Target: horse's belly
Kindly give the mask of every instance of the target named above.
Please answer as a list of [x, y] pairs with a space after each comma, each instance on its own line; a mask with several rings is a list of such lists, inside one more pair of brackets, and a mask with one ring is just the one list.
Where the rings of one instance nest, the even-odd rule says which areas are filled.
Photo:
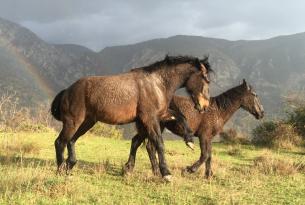
[[124, 124], [129, 123], [134, 121], [136, 117], [136, 105], [129, 104], [127, 105], [119, 105], [121, 106], [110, 105], [105, 107], [100, 111], [96, 113], [97, 120], [105, 123], [112, 124]]

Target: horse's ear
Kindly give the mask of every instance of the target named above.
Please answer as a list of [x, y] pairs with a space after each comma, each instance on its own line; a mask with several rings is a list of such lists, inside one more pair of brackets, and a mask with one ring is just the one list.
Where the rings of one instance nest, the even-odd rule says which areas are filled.
[[169, 54], [165, 54], [167, 55], [165, 56], [164, 61], [168, 64], [172, 63], [170, 62], [170, 58]]
[[242, 86], [248, 90], [250, 90], [250, 88], [249, 88], [248, 84], [245, 79], [243, 79]]
[[201, 69], [201, 64], [199, 59], [197, 58], [196, 58], [194, 64], [196, 65], [194, 66], [198, 68]]
[[247, 83], [245, 79], [244, 78], [242, 84], [245, 85], [247, 85]]
[[206, 67], [205, 67], [203, 63], [201, 63], [201, 62], [197, 57], [195, 61], [195, 66], [201, 70], [203, 75], [205, 75], [203, 76], [207, 75], [208, 71]]

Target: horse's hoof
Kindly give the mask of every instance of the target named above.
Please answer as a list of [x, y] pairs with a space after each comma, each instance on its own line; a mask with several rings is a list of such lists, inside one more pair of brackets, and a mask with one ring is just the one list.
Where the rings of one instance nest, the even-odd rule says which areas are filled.
[[188, 173], [186, 169], [185, 168], [181, 170], [181, 176], [186, 176]]
[[188, 147], [193, 150], [194, 150], [195, 146], [193, 142], [188, 142], [186, 143], [187, 147]]
[[66, 169], [66, 175], [69, 176], [73, 176], [73, 173], [71, 169]]
[[122, 167], [122, 175], [125, 176], [130, 176], [133, 170], [130, 166], [126, 165]]
[[195, 171], [192, 167], [193, 166], [187, 166], [185, 169], [186, 172], [191, 174], [192, 173], [196, 172]]
[[213, 178], [213, 173], [211, 170], [210, 172], [205, 174], [205, 179], [210, 180]]
[[59, 166], [58, 167], [56, 173], [57, 175], [61, 175], [65, 173], [66, 169], [66, 165], [67, 164], [63, 163]]
[[163, 176], [163, 179], [166, 181], [164, 182], [169, 182], [169, 183], [173, 181], [172, 175], [165, 175], [167, 176]]
[[159, 176], [160, 174], [161, 173], [157, 170], [153, 170], [152, 172], [154, 176]]

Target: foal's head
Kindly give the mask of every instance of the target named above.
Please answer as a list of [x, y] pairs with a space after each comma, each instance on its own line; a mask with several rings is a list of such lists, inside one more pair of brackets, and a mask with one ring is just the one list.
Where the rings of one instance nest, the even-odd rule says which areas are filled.
[[208, 57], [206, 57], [202, 60], [199, 60], [197, 57], [194, 62], [194, 66], [198, 69], [197, 72], [194, 72], [187, 81], [186, 84], [186, 88], [189, 94], [190, 94], [193, 101], [197, 110], [201, 112], [206, 110], [208, 108], [210, 99], [209, 86], [210, 81], [209, 77], [209, 73], [213, 71], [212, 70], [208, 61]]
[[242, 87], [244, 91], [244, 94], [242, 98], [241, 99], [241, 107], [245, 110], [251, 113], [256, 119], [260, 119], [264, 117], [264, 110], [262, 105], [257, 95], [252, 87], [248, 85], [246, 81], [244, 79], [243, 82]]

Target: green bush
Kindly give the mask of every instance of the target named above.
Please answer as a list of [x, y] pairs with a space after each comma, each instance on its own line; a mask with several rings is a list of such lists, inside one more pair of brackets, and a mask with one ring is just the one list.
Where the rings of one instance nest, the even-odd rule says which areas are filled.
[[294, 147], [299, 146], [302, 144], [302, 139], [298, 134], [295, 129], [292, 125], [282, 121], [280, 122], [267, 121], [259, 125], [253, 130], [253, 134], [252, 143], [256, 145], [262, 146], [266, 146], [272, 148], [279, 148], [290, 149]]
[[123, 138], [123, 134], [121, 130], [117, 128], [113, 125], [110, 125], [102, 123], [96, 123], [96, 124], [89, 132], [96, 135], [108, 138], [121, 139]]
[[305, 140], [305, 105], [299, 105], [290, 112], [288, 113], [287, 122], [288, 123], [292, 125], [296, 128], [296, 130], [301, 137]]
[[274, 137], [273, 134], [277, 126], [275, 122], [271, 121], [267, 121], [258, 125], [252, 132], [253, 136], [252, 141], [253, 144], [263, 146], [271, 146]]

